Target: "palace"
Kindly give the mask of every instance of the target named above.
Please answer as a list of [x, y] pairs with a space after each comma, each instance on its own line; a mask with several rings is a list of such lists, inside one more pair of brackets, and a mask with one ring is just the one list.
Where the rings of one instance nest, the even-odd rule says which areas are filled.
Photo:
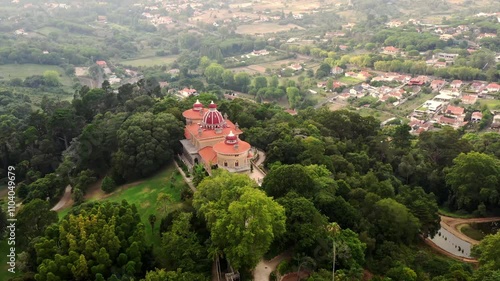
[[183, 115], [186, 119], [186, 124], [184, 134], [186, 139], [181, 140], [183, 148], [183, 155], [190, 165], [202, 164], [209, 174], [213, 168], [223, 168], [231, 172], [247, 172], [251, 170], [251, 159], [252, 155], [250, 151], [251, 147], [249, 143], [240, 140], [239, 135], [243, 133], [239, 128], [238, 123], [234, 124], [228, 119], [226, 114], [223, 116], [217, 109], [217, 105], [212, 102], [207, 109], [197, 100], [191, 109], [184, 111]]

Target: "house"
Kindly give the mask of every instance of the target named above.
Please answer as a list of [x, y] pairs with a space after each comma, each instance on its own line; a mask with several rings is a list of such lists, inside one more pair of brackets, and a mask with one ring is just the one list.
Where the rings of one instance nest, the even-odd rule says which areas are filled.
[[27, 35], [27, 34], [24, 29], [19, 29], [14, 32], [16, 35]]
[[480, 91], [484, 88], [485, 84], [482, 82], [481, 82], [475, 81], [477, 82], [473, 82], [470, 86], [471, 89], [476, 91]]
[[259, 51], [254, 50], [252, 53], [252, 55], [257, 56], [262, 56], [270, 54], [268, 53], [270, 52], [265, 49], [262, 50], [257, 50]]
[[440, 94], [436, 96], [433, 99], [433, 100], [443, 102], [450, 102], [453, 98], [452, 96], [445, 94]]
[[440, 36], [440, 40], [447, 41], [454, 38], [455, 37], [451, 34], [443, 34], [441, 35]]
[[339, 49], [342, 51], [346, 51], [349, 47], [346, 45], [339, 45]]
[[180, 89], [179, 93], [182, 97], [186, 98], [193, 95], [197, 95], [198, 94], [196, 89], [186, 88], [185, 88], [181, 90]]
[[96, 63], [99, 67], [104, 68], [108, 67], [107, 66], [107, 65], [106, 61], [102, 61], [98, 60], [97, 62], [96, 60]]
[[441, 111], [443, 107], [443, 103], [438, 101], [433, 100], [429, 100], [425, 102], [421, 105], [421, 106], [414, 110], [415, 115], [420, 116], [424, 114], [439, 114]]
[[476, 123], [481, 121], [483, 116], [484, 115], [480, 112], [473, 112], [471, 116], [471, 122]]
[[383, 52], [382, 53], [390, 55], [396, 55], [400, 53], [400, 49], [393, 46], [388, 46], [383, 48]]
[[331, 69], [331, 74], [335, 75], [344, 73], [344, 69], [338, 66], [336, 66]]
[[318, 88], [325, 88], [327, 84], [327, 82], [325, 81], [323, 82], [318, 82], [317, 85]]
[[159, 85], [161, 89], [162, 89], [169, 86], [169, 82], [159, 82]]
[[458, 54], [444, 53], [439, 53], [436, 55], [437, 59], [443, 59], [447, 61], [453, 61], [459, 56]]
[[290, 115], [294, 116], [298, 114], [294, 109], [289, 109], [285, 110], [285, 112], [290, 114]]
[[460, 96], [460, 92], [454, 89], [450, 90], [448, 89], [444, 89], [446, 90], [440, 90], [439, 93], [442, 94], [447, 95], [449, 96], [458, 98]]
[[451, 118], [444, 116], [440, 116], [438, 120], [438, 123], [442, 125], [447, 125], [451, 126], [455, 128], [459, 128], [468, 123], [466, 122], [464, 122], [462, 118], [462, 120], [453, 118]]
[[433, 81], [432, 81], [430, 85], [430, 86], [434, 91], [438, 91], [443, 88], [446, 84], [446, 81], [437, 79]]
[[326, 38], [339, 37], [343, 37], [347, 35], [343, 32], [337, 31], [339, 32], [326, 32], [325, 35]]
[[287, 68], [293, 69], [291, 70], [298, 71], [303, 69], [303, 68], [300, 64], [296, 63], [295, 63], [291, 65]]
[[98, 16], [97, 19], [98, 22], [102, 23], [106, 23], [107, 21], [107, 17], [105, 16]]
[[484, 34], [480, 34], [477, 38], [479, 40], [486, 38], [495, 38], [497, 35], [493, 33], [482, 33]]
[[347, 77], [356, 77], [357, 75], [357, 73], [350, 71], [348, 72], [346, 72], [345, 75]]
[[342, 93], [344, 94], [340, 94], [338, 97], [339, 100], [344, 100], [344, 101], [350, 98], [351, 96], [351, 94], [349, 93]]
[[358, 73], [357, 78], [363, 80], [367, 80], [373, 76], [368, 72], [366, 71], [362, 71]]
[[437, 61], [435, 62], [434, 62], [433, 66], [436, 68], [443, 68], [447, 67], [448, 63], [447, 65], [447, 62]]
[[450, 83], [450, 87], [454, 89], [459, 89], [463, 84], [464, 83], [460, 80], [454, 80]]
[[412, 85], [417, 85], [421, 86], [430, 81], [430, 78], [428, 76], [422, 75], [415, 78], [409, 79], [411, 80], [407, 83], [411, 86]]
[[391, 20], [390, 22], [386, 23], [386, 27], [387, 26], [391, 28], [398, 27], [402, 25], [403, 23], [401, 21], [397, 20]]
[[476, 95], [466, 95], [461, 98], [462, 102], [462, 103], [470, 105], [473, 104], [475, 104], [478, 98], [478, 96]]
[[500, 90], [500, 85], [496, 83], [491, 83], [486, 86], [486, 90], [491, 93], [492, 92], [499, 92]]
[[464, 116], [465, 109], [461, 107], [451, 106], [453, 105], [448, 105], [445, 111], [446, 116], [447, 115], [451, 115], [452, 118], [460, 119], [463, 120]]

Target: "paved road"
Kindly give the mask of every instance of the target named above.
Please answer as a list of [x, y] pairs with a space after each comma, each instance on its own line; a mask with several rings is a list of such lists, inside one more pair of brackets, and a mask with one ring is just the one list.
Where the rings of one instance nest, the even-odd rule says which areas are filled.
[[478, 223], [492, 222], [496, 221], [500, 221], [500, 217], [478, 218], [465, 219], [448, 217], [446, 216], [441, 216], [441, 226], [459, 238], [472, 244], [473, 245], [479, 244], [480, 241], [478, 241], [467, 236], [458, 230], [458, 226], [463, 224]]
[[269, 261], [261, 260], [256, 267], [253, 272], [253, 281], [267, 281], [271, 280], [269, 278], [272, 271], [274, 271], [281, 261], [282, 261], [289, 258], [289, 254], [282, 254], [278, 256]]

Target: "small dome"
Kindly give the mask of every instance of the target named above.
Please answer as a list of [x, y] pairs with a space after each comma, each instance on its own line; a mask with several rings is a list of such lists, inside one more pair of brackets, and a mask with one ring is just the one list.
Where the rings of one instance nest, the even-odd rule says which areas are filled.
[[200, 100], [196, 100], [196, 101], [193, 105], [193, 110], [198, 111], [199, 111], [203, 108], [203, 104], [200, 102], [198, 101]]
[[216, 105], [212, 100], [209, 106], [209, 108], [214, 109], [218, 108], [217, 107], [217, 103]]
[[225, 141], [226, 144], [236, 144], [238, 141], [238, 137], [239, 136], [235, 135], [231, 130], [230, 133], [226, 136]]

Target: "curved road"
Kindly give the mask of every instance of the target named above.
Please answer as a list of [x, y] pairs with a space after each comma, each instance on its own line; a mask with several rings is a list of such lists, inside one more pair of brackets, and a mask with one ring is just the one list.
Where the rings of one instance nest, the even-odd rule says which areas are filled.
[[500, 217], [478, 218], [463, 219], [459, 218], [454, 218], [445, 216], [441, 216], [441, 226], [459, 238], [472, 244], [473, 245], [477, 245], [480, 241], [475, 240], [467, 236], [458, 230], [458, 226], [463, 224], [478, 223], [492, 222], [496, 221], [500, 221]]

